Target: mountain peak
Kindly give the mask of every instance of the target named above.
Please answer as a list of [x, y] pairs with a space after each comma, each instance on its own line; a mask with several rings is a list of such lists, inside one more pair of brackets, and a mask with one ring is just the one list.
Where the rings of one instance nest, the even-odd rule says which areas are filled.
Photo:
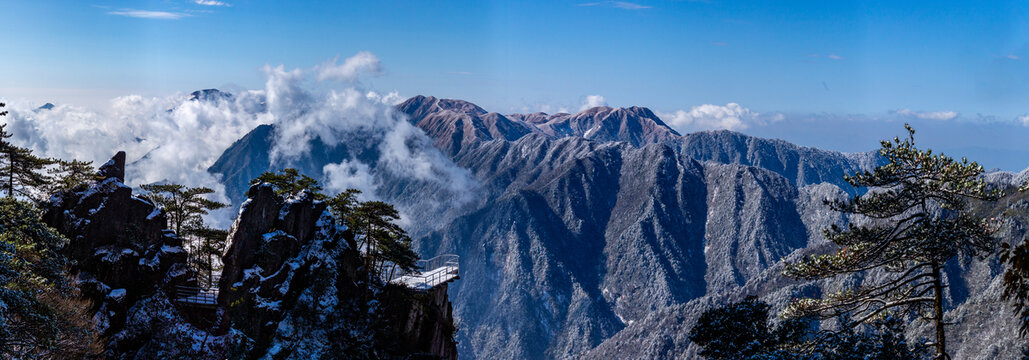
[[397, 108], [411, 117], [411, 122], [416, 123], [425, 117], [431, 114], [444, 111], [452, 111], [460, 114], [475, 115], [485, 115], [487, 111], [472, 103], [463, 100], [453, 99], [444, 99], [431, 96], [417, 95], [401, 103]]
[[223, 92], [217, 89], [204, 89], [195, 91], [190, 94], [187, 100], [192, 101], [212, 101], [229, 100], [233, 98], [233, 96], [231, 93]]

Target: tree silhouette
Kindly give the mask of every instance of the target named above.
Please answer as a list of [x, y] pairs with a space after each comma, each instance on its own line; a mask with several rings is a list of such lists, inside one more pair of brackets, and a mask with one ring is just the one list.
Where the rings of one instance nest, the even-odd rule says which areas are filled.
[[355, 189], [349, 189], [328, 200], [330, 209], [336, 217], [344, 222], [353, 232], [358, 241], [358, 247], [365, 255], [367, 268], [370, 270], [369, 274], [382, 274], [386, 276], [385, 282], [391, 281], [396, 269], [410, 271], [414, 269], [419, 258], [412, 248], [410, 238], [403, 229], [394, 222], [400, 219], [398, 211], [390, 204], [379, 201], [372, 201], [360, 202], [356, 198], [361, 192]]
[[5, 190], [7, 198], [14, 198], [16, 194], [30, 198], [38, 197], [40, 192], [48, 185], [51, 179], [44, 171], [49, 166], [55, 164], [56, 160], [38, 157], [32, 154], [31, 150], [13, 145], [8, 139], [14, 135], [6, 131], [7, 124], [0, 124], [0, 186]]
[[703, 313], [689, 333], [689, 339], [703, 349], [698, 354], [708, 359], [745, 360], [859, 360], [872, 359], [913, 360], [923, 358], [925, 352], [923, 347], [910, 347], [904, 338], [904, 327], [899, 318], [889, 317], [875, 322], [859, 331], [853, 326], [843, 324], [841, 331], [819, 331], [813, 328], [810, 319], [796, 318], [785, 319], [777, 327], [769, 323], [769, 304], [749, 296], [743, 301], [708, 310]]
[[251, 181], [250, 184], [268, 183], [272, 184], [277, 194], [284, 196], [289, 196], [297, 194], [305, 190], [309, 191], [315, 200], [324, 200], [328, 197], [321, 193], [323, 189], [316, 180], [304, 174], [300, 174], [298, 170], [293, 168], [288, 168], [275, 172], [266, 172]]
[[988, 191], [980, 175], [984, 172], [981, 165], [963, 159], [959, 162], [942, 154], [933, 155], [931, 150], [921, 151], [915, 147], [913, 129], [906, 125], [908, 136], [905, 140], [882, 141], [879, 153], [889, 162], [869, 172], [860, 172], [844, 179], [854, 187], [871, 189], [867, 193], [842, 201], [827, 202], [834, 210], [855, 216], [855, 220], [865, 220], [861, 225], [851, 222], [845, 229], [835, 226], [825, 231], [825, 236], [840, 247], [835, 253], [811, 256], [799, 262], [787, 263], [784, 272], [787, 276], [800, 279], [819, 279], [877, 269], [885, 270], [885, 281], [831, 294], [821, 299], [797, 299], [785, 311], [786, 316], [850, 317], [854, 324], [862, 324], [892, 314], [916, 314], [935, 325], [935, 359], [949, 358], [946, 348], [943, 314], [943, 278], [941, 270], [946, 262], [957, 255], [982, 256], [993, 253], [996, 248], [992, 223], [973, 215], [969, 208], [969, 199], [993, 201], [999, 197], [999, 191]]
[[181, 237], [193, 240], [188, 248], [191, 262], [197, 269], [207, 273], [209, 283], [213, 281], [214, 261], [213, 256], [222, 252], [227, 237], [227, 231], [209, 228], [204, 224], [203, 216], [209, 214], [209, 211], [224, 208], [230, 205], [208, 199], [206, 196], [215, 192], [211, 189], [206, 187], [188, 187], [178, 184], [147, 184], [140, 187], [147, 192], [142, 196], [164, 208], [173, 230]]
[[81, 184], [101, 179], [97, 174], [96, 170], [92, 165], [92, 161], [87, 162], [75, 160], [68, 161], [62, 160], [57, 160], [56, 166], [48, 170], [50, 181], [44, 188], [45, 193], [50, 194], [65, 190], [70, 190]]

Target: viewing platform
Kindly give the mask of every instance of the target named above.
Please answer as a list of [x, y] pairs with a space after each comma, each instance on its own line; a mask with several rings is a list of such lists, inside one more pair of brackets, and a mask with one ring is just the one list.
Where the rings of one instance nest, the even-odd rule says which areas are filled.
[[448, 254], [439, 256], [426, 260], [419, 260], [416, 264], [415, 270], [391, 280], [391, 283], [404, 285], [409, 288], [419, 291], [428, 291], [438, 286], [455, 280], [460, 279], [459, 264], [459, 257], [456, 255]]

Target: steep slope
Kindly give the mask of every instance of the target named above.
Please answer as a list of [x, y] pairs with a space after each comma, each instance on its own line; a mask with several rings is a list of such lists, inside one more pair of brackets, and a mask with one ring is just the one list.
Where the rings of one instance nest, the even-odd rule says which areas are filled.
[[669, 145], [653, 144], [638, 149], [625, 143], [599, 143], [575, 137], [553, 140], [541, 135], [531, 135], [514, 142], [492, 141], [460, 157], [457, 163], [477, 169], [485, 187], [499, 196], [478, 211], [458, 218], [445, 228], [422, 240], [423, 253], [459, 253], [469, 275], [452, 289], [456, 314], [466, 326], [459, 335], [460, 353], [467, 358], [572, 358], [597, 345], [625, 326], [645, 318], [654, 311], [743, 285], [746, 281], [807, 242], [807, 232], [794, 205], [799, 193], [787, 180], [770, 171], [745, 166], [701, 163], [677, 153]]
[[874, 152], [847, 154], [799, 146], [781, 140], [757, 138], [726, 130], [698, 132], [687, 134], [681, 138], [679, 149], [683, 154], [702, 161], [713, 161], [721, 163], [733, 163], [758, 167], [778, 173], [799, 187], [826, 182], [835, 184], [849, 193], [854, 193], [852, 187], [843, 180], [843, 176], [852, 174], [859, 170], [872, 168], [882, 161]]

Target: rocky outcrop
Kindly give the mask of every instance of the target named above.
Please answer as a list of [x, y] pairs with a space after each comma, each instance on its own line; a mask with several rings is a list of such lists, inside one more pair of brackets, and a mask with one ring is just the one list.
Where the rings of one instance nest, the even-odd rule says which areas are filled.
[[73, 263], [71, 270], [82, 290], [82, 294], [93, 303], [94, 318], [98, 328], [107, 339], [104, 355], [109, 358], [150, 358], [184, 356], [205, 357], [191, 350], [202, 349], [208, 354], [225, 349], [232, 337], [214, 337], [190, 324], [172, 302], [177, 285], [196, 285], [195, 275], [187, 264], [187, 256], [181, 239], [168, 229], [164, 211], [147, 200], [132, 194], [132, 189], [124, 184], [125, 152], [119, 152], [112, 160], [100, 167], [99, 180], [52, 196], [43, 220], [71, 240], [64, 251]]
[[370, 278], [352, 235], [344, 226], [338, 225], [324, 203], [306, 191], [284, 199], [275, 192], [270, 184], [257, 184], [252, 186], [229, 235], [229, 245], [223, 257], [224, 264], [218, 302], [224, 313], [222, 327], [239, 331], [246, 337], [244, 358], [370, 358], [420, 354], [456, 359], [453, 319], [445, 285], [424, 294], [415, 294], [409, 289], [383, 284], [376, 278]]
[[134, 194], [124, 183], [125, 153], [120, 153], [100, 168], [99, 174], [102, 179], [53, 196], [43, 220], [72, 240], [64, 250], [73, 261], [73, 271], [86, 297], [93, 302], [94, 318], [105, 339], [105, 357], [115, 359], [191, 358], [200, 359], [246, 358], [373, 358], [423, 354], [456, 360], [455, 325], [446, 285], [421, 294], [369, 278], [350, 232], [337, 224], [323, 202], [306, 192], [283, 199], [268, 183], [252, 186], [229, 235], [216, 310], [176, 301], [178, 285], [198, 286], [195, 274], [188, 266], [182, 240], [168, 229], [164, 210]]

